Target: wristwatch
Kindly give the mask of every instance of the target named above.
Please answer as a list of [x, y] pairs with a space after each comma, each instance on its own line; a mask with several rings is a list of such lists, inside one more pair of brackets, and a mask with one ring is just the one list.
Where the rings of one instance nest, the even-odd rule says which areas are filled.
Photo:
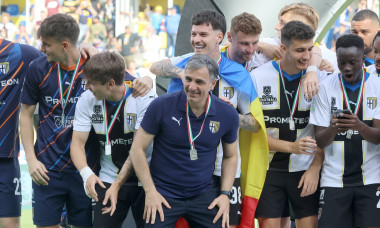
[[220, 191], [220, 195], [221, 194], [227, 195], [230, 200], [231, 198], [231, 191]]

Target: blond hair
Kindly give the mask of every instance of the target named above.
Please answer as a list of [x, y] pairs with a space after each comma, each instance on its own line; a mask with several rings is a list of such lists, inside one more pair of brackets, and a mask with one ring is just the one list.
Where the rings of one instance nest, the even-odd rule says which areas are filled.
[[289, 13], [293, 16], [298, 17], [305, 20], [302, 21], [306, 23], [310, 26], [315, 30], [317, 30], [318, 26], [319, 19], [319, 15], [315, 8], [311, 6], [304, 3], [295, 3], [286, 6], [282, 8], [279, 14], [279, 18], [287, 13]]

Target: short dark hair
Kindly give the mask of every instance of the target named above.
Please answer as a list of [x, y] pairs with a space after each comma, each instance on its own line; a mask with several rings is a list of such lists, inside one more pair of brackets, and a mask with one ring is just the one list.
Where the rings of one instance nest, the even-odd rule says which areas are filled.
[[78, 39], [79, 33], [79, 26], [73, 17], [70, 16], [65, 14], [62, 14], [58, 13], [60, 14], [55, 14], [43, 20], [37, 32], [37, 37], [40, 38], [42, 37], [45, 38], [51, 37], [58, 41], [62, 41], [66, 39], [72, 43], [72, 44], [76, 44]]
[[83, 70], [84, 75], [87, 79], [100, 82], [103, 85], [107, 83], [111, 79], [115, 80], [115, 84], [120, 85], [124, 82], [125, 68], [125, 63], [123, 57], [119, 54], [115, 52], [103, 52], [93, 56], [87, 61]]
[[374, 38], [373, 40], [373, 44], [375, 42], [378, 37], [380, 37], [380, 31], [378, 32], [377, 33]]
[[302, 40], [300, 41], [313, 39], [315, 35], [315, 31], [309, 26], [299, 21], [290, 21], [282, 28], [281, 33], [281, 42], [287, 47], [291, 46], [292, 40]]
[[210, 75], [210, 80], [211, 82], [218, 77], [219, 73], [219, 68], [217, 63], [209, 56], [205, 54], [194, 54], [188, 61], [185, 67], [185, 71], [189, 70], [191, 71], [200, 69], [204, 67], [207, 67], [208, 70]]
[[380, 24], [379, 18], [378, 17], [376, 13], [371, 10], [367, 9], [365, 9], [358, 12], [353, 16], [352, 21], [363, 21], [368, 19], [374, 22], [377, 22], [377, 24]]
[[336, 42], [336, 50], [337, 52], [339, 48], [343, 48], [356, 47], [364, 56], [364, 43], [363, 39], [359, 36], [352, 34], [347, 34], [347, 35], [340, 36]]
[[226, 20], [224, 16], [218, 12], [214, 10], [210, 10], [206, 9], [197, 12], [192, 15], [191, 22], [192, 25], [201, 25], [205, 24], [207, 25], [211, 24], [213, 30], [221, 30], [224, 36], [226, 32]]

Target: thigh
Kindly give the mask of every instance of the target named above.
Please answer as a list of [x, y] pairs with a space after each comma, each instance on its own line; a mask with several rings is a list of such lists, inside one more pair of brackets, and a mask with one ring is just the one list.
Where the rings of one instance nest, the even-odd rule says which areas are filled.
[[47, 186], [39, 186], [32, 182], [33, 194], [32, 198], [33, 216], [33, 220], [35, 225], [40, 226], [53, 226], [59, 224], [61, 220], [61, 216], [67, 195], [67, 191], [68, 185], [62, 181], [62, 174], [53, 171], [49, 171], [48, 175], [50, 179]]
[[21, 200], [22, 202], [21, 191], [20, 168], [19, 165], [18, 158], [0, 158], [0, 191], [0, 218], [17, 217], [21, 217]]
[[178, 199], [174, 199], [169, 197], [165, 197], [165, 199], [169, 204], [171, 206], [171, 210], [162, 205], [162, 207], [164, 215], [164, 221], [160, 222], [160, 217], [158, 211], [156, 214], [156, 219], [154, 223], [154, 224], [149, 223], [145, 223], [145, 228], [173, 228], [179, 218], [185, 215], [186, 207], [186, 200]]
[[298, 188], [299, 181], [304, 173], [304, 171], [300, 172], [288, 173], [287, 184], [287, 192], [290, 202], [291, 207], [294, 213], [294, 219], [300, 219], [306, 217], [312, 216], [316, 216], [318, 213], [318, 207], [319, 189], [313, 194], [305, 197], [301, 197], [302, 188]]
[[92, 227], [92, 212], [91, 199], [86, 195], [84, 190], [83, 181], [79, 173], [64, 173], [64, 183], [69, 186], [70, 186], [68, 195], [66, 199], [66, 204], [68, 219], [69, 224], [76, 226], [85, 227]]
[[219, 218], [215, 224], [212, 222], [216, 215], [219, 209], [217, 206], [210, 210], [209, 211], [208, 207], [213, 201], [216, 198], [220, 195], [220, 191], [216, 188], [212, 188], [196, 196], [192, 197], [187, 200], [187, 208], [185, 218], [189, 223], [191, 227], [195, 227], [199, 228], [202, 227], [206, 228], [211, 227], [221, 227], [222, 223], [222, 218]]
[[318, 222], [318, 228], [345, 227], [352, 227], [353, 223], [352, 203], [353, 197], [353, 189], [351, 188], [343, 189], [345, 188], [338, 188], [322, 187], [320, 193], [319, 201]]
[[144, 209], [145, 203], [145, 192], [143, 188], [141, 187], [137, 187], [135, 191], [133, 198], [132, 206], [131, 207], [133, 215], [136, 225], [137, 228], [144, 228], [145, 221], [143, 218]]
[[[98, 195], [98, 202], [94, 202], [93, 209], [94, 218], [93, 223], [93, 227], [95, 228], [106, 227], [121, 227], [128, 213], [128, 211], [130, 204], [126, 203], [125, 201], [119, 200], [122, 197], [118, 197], [117, 206], [115, 211], [113, 215], [107, 214], [102, 214], [102, 209], [105, 207], [110, 207], [110, 201], [108, 201], [106, 205], [103, 205], [103, 199], [104, 201], [106, 191], [108, 190], [111, 185], [111, 184], [103, 182], [106, 187], [106, 189], [103, 188], [98, 185], [95, 186], [96, 191]], [[125, 191], [122, 187], [119, 191], [121, 195]]]
[[289, 217], [289, 210], [285, 211], [288, 200], [286, 193], [286, 173], [268, 171], [266, 177], [264, 185], [258, 204], [256, 212], [256, 217], [267, 218], [272, 218]]
[[380, 191], [376, 190], [379, 184], [372, 184], [361, 187], [356, 187], [354, 195], [354, 206], [355, 222], [357, 227], [380, 227]]

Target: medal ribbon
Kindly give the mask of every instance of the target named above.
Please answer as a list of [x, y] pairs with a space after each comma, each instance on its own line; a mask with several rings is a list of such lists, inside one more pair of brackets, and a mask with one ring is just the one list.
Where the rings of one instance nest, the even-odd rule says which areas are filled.
[[63, 83], [62, 81], [60, 64], [59, 61], [57, 65], [58, 77], [58, 85], [60, 98], [61, 102], [62, 110], [62, 115], [64, 115], [64, 111], [68, 100], [71, 94], [77, 75], [77, 71], [79, 67], [79, 63], [81, 58], [81, 54], [79, 52], [79, 55], [74, 72], [70, 82], [69, 89], [68, 94], [67, 92], [65, 99], [63, 93], [64, 93], [63, 88]]
[[202, 125], [200, 131], [194, 139], [193, 137], [190, 120], [189, 117], [189, 108], [188, 101], [186, 101], [186, 109], [187, 125], [189, 141], [191, 150], [195, 149], [194, 145], [194, 141], [196, 140], [203, 130], [204, 125], [205, 121], [206, 118], [208, 113], [211, 106], [211, 97], [212, 96], [208, 95], [207, 105], [206, 103], [207, 108]]
[[[226, 48], [227, 58], [231, 60], [229, 53], [229, 47]], [[247, 71], [248, 69], [248, 62], [246, 61], [243, 65], [243, 66]], [[218, 64], [219, 66], [219, 63]]]
[[[354, 113], [357, 115], [358, 115], [359, 108], [362, 100], [364, 88], [365, 76], [365, 71], [363, 68], [363, 75], [361, 84], [358, 96]], [[352, 112], [351, 107], [349, 103], [349, 99], [347, 94], [346, 89], [343, 82], [343, 78], [341, 73], [339, 73], [341, 89], [342, 89], [344, 99], [347, 109], [351, 110]]]
[[122, 99], [120, 100], [117, 108], [114, 115], [111, 119], [110, 125], [109, 123], [108, 125], [107, 110], [106, 104], [105, 100], [103, 100], [103, 104], [104, 108], [103, 112], [104, 118], [105, 127], [106, 139], [106, 143], [109, 144], [110, 144], [109, 137], [109, 135], [114, 125], [115, 121], [115, 120], [119, 114], [121, 107], [122, 103], [131, 95], [132, 91], [132, 87], [130, 85], [127, 91], [126, 86], [125, 84], [127, 84], [131, 85], [130, 82], [126, 82], [124, 85], [125, 85], [124, 90], [124, 95]]
[[283, 71], [281, 65], [281, 61], [279, 61], [280, 75], [281, 80], [285, 95], [287, 103], [289, 108], [290, 113], [290, 117], [293, 121], [293, 117], [295, 113], [297, 104], [299, 99], [299, 94], [301, 85], [302, 77], [302, 75], [297, 89], [297, 91], [295, 96], [297, 97], [294, 98], [292, 107], [290, 107], [290, 105], [288, 97], [286, 93], [285, 83], [284, 80]]

